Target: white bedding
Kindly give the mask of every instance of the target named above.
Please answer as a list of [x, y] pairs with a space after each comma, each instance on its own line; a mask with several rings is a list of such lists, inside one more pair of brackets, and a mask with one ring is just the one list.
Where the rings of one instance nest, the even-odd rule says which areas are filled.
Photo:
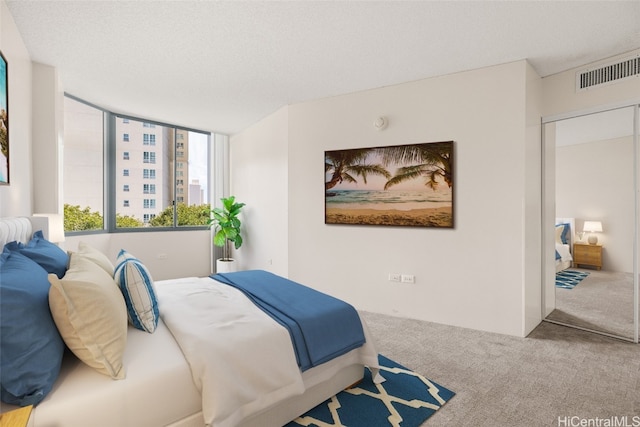
[[[156, 282], [161, 317], [176, 339], [190, 365], [194, 382], [202, 394], [203, 415], [207, 426], [232, 427], [287, 398], [302, 394], [306, 386], [296, 361], [289, 333], [245, 297], [240, 291], [209, 278], [185, 278]], [[367, 338], [369, 344], [346, 355], [355, 362], [377, 367], [377, 353]], [[307, 379], [317, 377], [315, 382], [321, 381], [332, 375], [331, 370], [312, 370], [305, 372]]]
[[567, 244], [555, 243], [555, 250], [560, 254], [561, 258], [556, 260], [556, 273], [570, 267], [573, 260], [572, 256], [570, 252], [570, 245]]
[[[189, 365], [170, 331], [161, 318], [155, 331], [152, 335], [129, 326], [124, 362], [128, 374], [124, 380], [114, 380], [97, 372], [71, 354], [65, 356], [61, 372], [51, 393], [33, 410], [27, 427], [78, 427], [93, 426], [98, 427], [127, 426], [144, 427], [175, 426], [203, 426], [202, 397], [195, 385]], [[302, 375], [305, 392], [318, 387], [324, 388], [305, 397], [297, 395], [292, 399], [277, 403], [242, 420], [237, 425], [256, 427], [280, 426], [361, 378], [363, 371], [362, 365], [377, 366], [377, 354], [367, 327], [363, 322], [367, 344], [333, 360], [306, 371]], [[358, 371], [345, 382], [336, 381], [346, 368], [353, 372], [354, 367]], [[0, 404], [0, 413], [17, 408], [12, 405]], [[164, 289], [164, 283], [173, 281], [157, 281], [156, 289]], [[328, 388], [323, 385], [333, 381], [334, 385]], [[233, 358], [236, 353], [229, 347], [229, 352]]]
[[[166, 326], [160, 321], [153, 335], [129, 326], [124, 362], [128, 376], [123, 380], [113, 380], [83, 363], [72, 354], [65, 356], [60, 374], [52, 391], [33, 411], [28, 426], [35, 427], [135, 426], [140, 427], [152, 427], [165, 426], [198, 414], [201, 409], [201, 398], [191, 379], [189, 368], [178, 346]], [[3, 405], [2, 411], [10, 409], [9, 405]]]

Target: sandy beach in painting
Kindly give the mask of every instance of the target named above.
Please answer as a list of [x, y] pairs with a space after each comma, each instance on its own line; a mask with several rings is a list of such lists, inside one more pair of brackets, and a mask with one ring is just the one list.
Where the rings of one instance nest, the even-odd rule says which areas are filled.
[[371, 209], [348, 209], [327, 207], [326, 212], [326, 224], [353, 224], [386, 225], [421, 226], [444, 227], [453, 227], [452, 208], [450, 207], [427, 208], [419, 209], [403, 210], [389, 209], [385, 210]]

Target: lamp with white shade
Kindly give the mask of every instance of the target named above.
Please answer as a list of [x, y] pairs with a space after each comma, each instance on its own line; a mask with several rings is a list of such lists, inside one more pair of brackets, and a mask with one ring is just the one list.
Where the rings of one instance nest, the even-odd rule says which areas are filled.
[[61, 243], [65, 241], [64, 218], [63, 214], [41, 213], [37, 213], [32, 216], [44, 217], [48, 218], [48, 233], [47, 240], [53, 243]]
[[583, 231], [586, 233], [590, 233], [588, 237], [588, 243], [592, 245], [597, 244], [598, 240], [596, 233], [598, 232], [602, 232], [602, 225], [601, 221], [584, 221]]

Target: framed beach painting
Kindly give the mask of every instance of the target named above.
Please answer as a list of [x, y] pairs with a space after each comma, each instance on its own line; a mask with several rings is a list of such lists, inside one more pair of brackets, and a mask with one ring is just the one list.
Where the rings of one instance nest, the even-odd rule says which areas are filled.
[[8, 69], [7, 62], [1, 51], [0, 54], [0, 185], [9, 185], [9, 137], [8, 104]]
[[454, 198], [454, 145], [453, 141], [445, 141], [404, 145], [325, 151], [325, 224], [349, 224], [453, 228]]

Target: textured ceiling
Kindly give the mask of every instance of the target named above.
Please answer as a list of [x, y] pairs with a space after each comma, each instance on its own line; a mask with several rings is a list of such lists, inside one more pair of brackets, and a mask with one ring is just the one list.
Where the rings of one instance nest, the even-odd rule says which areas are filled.
[[204, 130], [232, 134], [247, 127], [284, 105], [524, 59], [528, 59], [542, 77], [640, 47], [640, 1], [468, 1], [377, 1], [113, 1], [79, 1], [5, 0], [33, 60], [57, 67], [65, 91], [115, 111]]

